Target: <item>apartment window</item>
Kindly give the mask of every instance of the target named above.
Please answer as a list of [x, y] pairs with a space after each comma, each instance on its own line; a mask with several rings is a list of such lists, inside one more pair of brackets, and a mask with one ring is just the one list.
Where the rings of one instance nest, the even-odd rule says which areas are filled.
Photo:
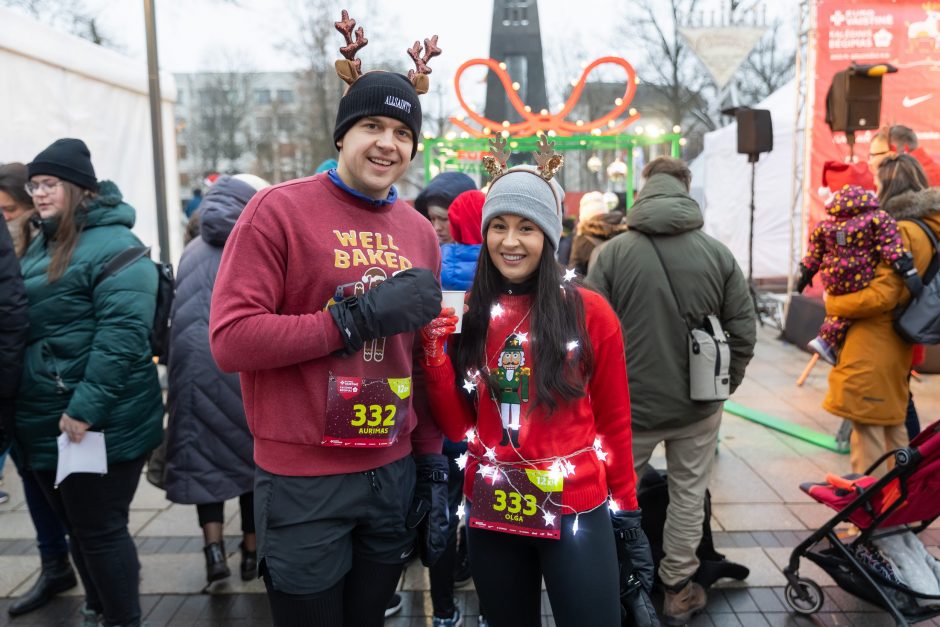
[[292, 104], [294, 101], [294, 91], [287, 89], [278, 89], [277, 92], [277, 101], [282, 104]]
[[503, 13], [503, 26], [526, 26], [529, 24], [528, 15], [528, 8], [530, 4], [530, 0], [507, 0], [504, 6]]
[[259, 105], [266, 105], [271, 103], [271, 94], [270, 90], [266, 89], [255, 89], [254, 92], [255, 103]]

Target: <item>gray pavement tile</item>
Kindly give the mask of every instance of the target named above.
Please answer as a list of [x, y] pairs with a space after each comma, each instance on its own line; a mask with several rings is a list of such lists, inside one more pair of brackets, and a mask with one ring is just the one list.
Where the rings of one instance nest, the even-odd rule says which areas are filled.
[[752, 531], [751, 533], [758, 545], [764, 548], [774, 548], [782, 546], [773, 532], [765, 531]]
[[850, 622], [840, 624], [856, 625], [868, 627], [895, 627], [896, 623], [887, 613], [845, 613], [845, 619]]
[[[717, 623], [715, 622], [713, 617], [705, 613], [694, 616], [693, 618], [688, 624], [689, 627], [714, 627]], [[734, 622], [729, 624], [739, 627], [740, 623], [738, 622]], [[732, 614], [723, 614], [722, 616], [735, 616]]]
[[805, 627], [816, 624], [812, 619], [788, 613], [764, 613], [763, 617], [768, 624], [772, 627]]
[[759, 612], [760, 609], [749, 594], [746, 589], [725, 589], [724, 592], [726, 600], [736, 613], [749, 612]]
[[772, 589], [766, 588], [749, 588], [748, 591], [750, 595], [760, 612], [785, 612], [789, 609], [781, 602]]
[[148, 623], [148, 627], [162, 627], [166, 625], [171, 625], [174, 616], [186, 597], [183, 595], [154, 595], [158, 600], [149, 612], [144, 615], [144, 619]]
[[709, 614], [731, 613], [735, 612], [725, 597], [723, 589], [719, 588], [712, 588], [707, 591], [708, 601], [705, 611]]
[[761, 613], [740, 613], [736, 615], [744, 627], [769, 627], [769, 623]]
[[758, 503], [754, 504], [746, 503], [731, 504], [727, 503], [721, 504], [716, 502], [713, 506], [713, 516], [720, 521], [722, 528], [726, 531], [805, 530], [804, 526], [783, 503]]

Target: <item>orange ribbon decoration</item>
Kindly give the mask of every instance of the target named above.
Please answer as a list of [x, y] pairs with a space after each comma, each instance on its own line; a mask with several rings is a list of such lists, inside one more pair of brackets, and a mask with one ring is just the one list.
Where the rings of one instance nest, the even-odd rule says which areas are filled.
[[[636, 72], [629, 62], [620, 57], [608, 56], [597, 59], [586, 67], [561, 110], [557, 113], [535, 113], [528, 111], [518, 95], [507, 72], [493, 59], [472, 59], [459, 66], [454, 79], [455, 91], [460, 104], [471, 119], [492, 132], [508, 131], [512, 137], [532, 136], [540, 132], [554, 131], [559, 136], [590, 133], [596, 129], [602, 129], [600, 135], [612, 135], [620, 132], [641, 117], [637, 112], [611, 127], [607, 124], [627, 111], [636, 91]], [[483, 65], [496, 74], [507, 93], [509, 101], [522, 118], [522, 122], [506, 125], [487, 118], [473, 111], [463, 98], [460, 88], [460, 79], [464, 71], [474, 65]], [[604, 64], [613, 64], [622, 67], [627, 73], [626, 89], [620, 103], [611, 111], [600, 118], [581, 124], [572, 123], [565, 119], [578, 102], [589, 75], [595, 68]], [[456, 126], [476, 137], [486, 137], [487, 133], [473, 128], [461, 119], [451, 116], [450, 121]]]

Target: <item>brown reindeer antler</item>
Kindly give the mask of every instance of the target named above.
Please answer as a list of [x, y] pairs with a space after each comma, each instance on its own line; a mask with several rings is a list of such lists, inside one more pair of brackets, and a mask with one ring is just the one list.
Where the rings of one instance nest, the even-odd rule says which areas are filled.
[[549, 142], [547, 135], [543, 134], [539, 136], [538, 148], [538, 152], [534, 153], [539, 172], [543, 179], [549, 181], [563, 164], [564, 160], [563, 156], [554, 151], [554, 142]]
[[491, 150], [492, 155], [488, 155], [483, 158], [483, 163], [484, 167], [490, 176], [494, 180], [505, 172], [507, 168], [507, 163], [512, 150], [508, 147], [508, 140], [499, 133], [498, 135], [490, 140]]
[[[357, 52], [368, 44], [368, 39], [364, 37], [363, 27], [356, 28], [356, 21], [350, 17], [347, 10], [342, 10], [340, 21], [334, 23], [336, 30], [343, 34], [347, 45], [339, 49], [344, 58], [335, 62], [335, 68], [337, 73], [347, 84], [351, 85], [362, 75], [361, 68], [361, 60], [356, 58]], [[355, 33], [355, 40], [351, 37]]]
[[414, 45], [406, 51], [416, 65], [416, 70], [409, 70], [408, 77], [414, 86], [418, 94], [423, 94], [428, 91], [429, 81], [428, 75], [433, 71], [427, 64], [432, 58], [440, 55], [442, 51], [437, 45], [438, 36], [434, 35], [429, 39], [424, 39], [424, 55], [421, 54], [422, 48], [419, 41], [415, 41]]

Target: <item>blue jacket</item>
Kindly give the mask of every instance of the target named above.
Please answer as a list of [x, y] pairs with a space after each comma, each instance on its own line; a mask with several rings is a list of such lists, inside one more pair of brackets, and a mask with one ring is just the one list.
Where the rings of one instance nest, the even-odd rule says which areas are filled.
[[442, 245], [441, 250], [442, 258], [441, 283], [444, 290], [470, 290], [474, 277], [481, 244], [468, 244], [450, 243]]

